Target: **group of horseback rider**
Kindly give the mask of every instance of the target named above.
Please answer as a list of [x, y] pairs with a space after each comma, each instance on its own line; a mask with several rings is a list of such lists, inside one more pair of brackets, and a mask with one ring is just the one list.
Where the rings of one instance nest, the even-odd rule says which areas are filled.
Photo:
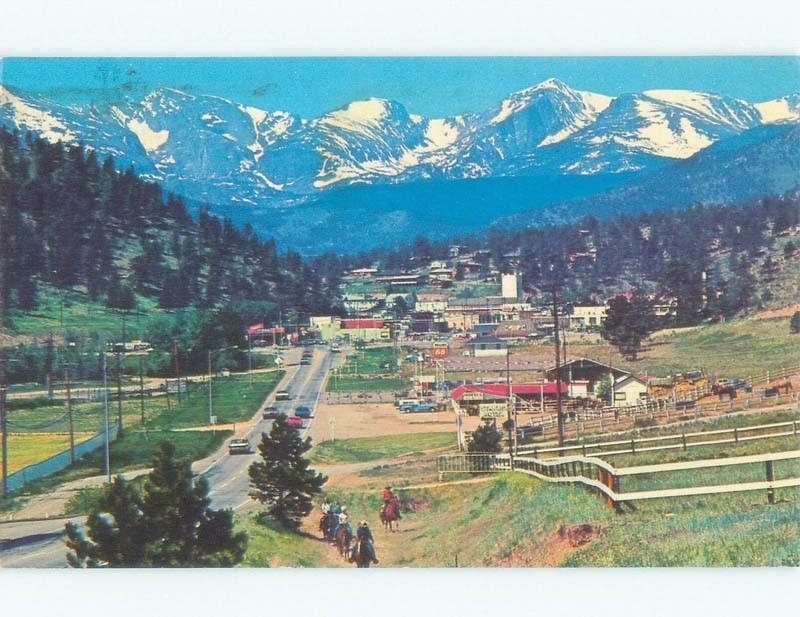
[[[354, 534], [352, 528], [346, 506], [342, 506], [337, 503], [331, 503], [328, 497], [324, 497], [320, 507], [322, 514], [320, 525], [325, 537], [329, 542], [334, 543], [338, 532], [341, 528], [345, 529], [346, 538], [355, 538], [356, 541], [350, 549], [349, 559], [353, 562], [358, 551], [365, 551], [372, 563], [378, 564], [372, 532], [366, 519], [361, 521]], [[391, 486], [386, 486], [382, 494], [383, 504], [381, 511], [381, 519], [388, 508], [393, 508], [397, 513], [396, 517], [399, 518], [400, 502], [393, 492]]]

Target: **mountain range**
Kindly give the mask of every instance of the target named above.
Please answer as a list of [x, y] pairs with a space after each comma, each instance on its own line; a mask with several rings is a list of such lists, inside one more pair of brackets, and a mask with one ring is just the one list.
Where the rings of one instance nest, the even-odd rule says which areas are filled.
[[70, 105], [0, 87], [0, 124], [33, 132], [51, 141], [79, 142], [105, 156], [113, 155], [120, 166], [133, 165], [139, 175], [186, 197], [191, 204], [205, 203], [239, 222], [247, 222], [293, 247], [312, 252], [340, 248], [344, 237], [351, 250], [404, 239], [411, 233], [450, 234], [477, 229], [509, 215], [515, 223], [561, 220], [586, 212], [738, 199], [786, 190], [800, 183], [800, 136], [800, 93], [756, 104], [720, 95], [680, 90], [650, 90], [613, 97], [574, 89], [559, 80], [551, 79], [514, 93], [487, 110], [444, 118], [427, 118], [414, 114], [399, 102], [375, 98], [356, 101], [309, 120], [287, 111], [260, 109], [213, 95], [197, 95], [169, 88], [158, 88], [139, 101], [122, 100], [114, 104]]

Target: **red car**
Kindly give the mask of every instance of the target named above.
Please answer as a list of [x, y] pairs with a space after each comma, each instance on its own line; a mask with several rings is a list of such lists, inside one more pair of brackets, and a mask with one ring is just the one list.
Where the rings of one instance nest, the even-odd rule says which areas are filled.
[[302, 418], [295, 416], [289, 416], [286, 421], [287, 425], [293, 427], [298, 428], [303, 426], [303, 422]]

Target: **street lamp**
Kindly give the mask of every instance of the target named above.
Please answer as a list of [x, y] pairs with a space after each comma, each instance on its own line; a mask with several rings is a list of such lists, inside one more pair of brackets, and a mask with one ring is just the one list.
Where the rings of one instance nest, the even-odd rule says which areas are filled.
[[221, 352], [233, 349], [238, 349], [238, 345], [234, 345], [232, 346], [225, 347], [215, 350], [208, 350], [208, 400], [209, 426], [214, 422], [212, 420], [213, 416], [212, 389], [212, 356]]

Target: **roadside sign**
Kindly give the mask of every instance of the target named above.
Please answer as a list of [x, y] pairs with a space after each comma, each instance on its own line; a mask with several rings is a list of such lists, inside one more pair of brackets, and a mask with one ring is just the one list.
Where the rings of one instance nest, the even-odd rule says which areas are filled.
[[484, 400], [484, 393], [480, 391], [467, 391], [462, 394], [461, 399], [463, 401], [479, 401]]
[[504, 417], [507, 413], [507, 403], [483, 403], [479, 405], [479, 417], [482, 419]]
[[432, 354], [433, 358], [442, 359], [447, 358], [449, 354], [449, 346], [446, 344], [437, 343], [433, 345]]

